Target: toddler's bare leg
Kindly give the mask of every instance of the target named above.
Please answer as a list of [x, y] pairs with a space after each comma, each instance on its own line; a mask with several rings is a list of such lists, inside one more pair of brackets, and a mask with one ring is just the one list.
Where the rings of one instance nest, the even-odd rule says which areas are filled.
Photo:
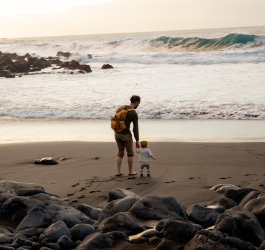
[[142, 178], [143, 174], [143, 166], [140, 166], [140, 175]]
[[150, 166], [147, 166], [147, 175], [149, 178], [151, 171], [150, 170]]

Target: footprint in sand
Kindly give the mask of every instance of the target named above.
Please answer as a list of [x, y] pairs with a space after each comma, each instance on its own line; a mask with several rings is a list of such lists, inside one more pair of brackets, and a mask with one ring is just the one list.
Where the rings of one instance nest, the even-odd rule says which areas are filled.
[[78, 197], [78, 199], [82, 199], [85, 198], [85, 195], [82, 195]]
[[126, 189], [126, 190], [130, 190], [133, 189], [129, 187], [127, 188]]
[[128, 177], [128, 180], [132, 179], [136, 179], [136, 177]]
[[73, 193], [69, 193], [69, 194], [66, 195], [68, 196], [73, 196], [74, 194]]
[[232, 177], [221, 177], [218, 179], [230, 179]]
[[78, 191], [83, 191], [87, 189], [84, 187], [80, 187], [82, 188]]
[[76, 186], [80, 185], [79, 181], [78, 183], [72, 185], [72, 187], [76, 187]]
[[102, 192], [99, 190], [93, 190], [88, 193], [91, 193]]
[[170, 183], [174, 183], [176, 181], [172, 180], [174, 181], [167, 181], [163, 183], [169, 184]]
[[150, 183], [145, 183], [147, 182], [143, 183], [138, 183], [135, 185], [145, 185]]
[[187, 179], [193, 180], [194, 178], [195, 177], [190, 177]]

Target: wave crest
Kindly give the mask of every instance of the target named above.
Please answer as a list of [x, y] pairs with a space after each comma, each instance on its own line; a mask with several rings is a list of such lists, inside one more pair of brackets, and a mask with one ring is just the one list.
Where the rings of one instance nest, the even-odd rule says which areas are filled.
[[219, 49], [226, 48], [237, 45], [240, 47], [249, 43], [252, 43], [256, 41], [261, 45], [265, 44], [261, 40], [265, 39], [265, 37], [260, 36], [243, 34], [232, 33], [220, 38], [217, 38], [211, 39], [196, 37], [187, 38], [177, 37], [175, 38], [166, 36], [162, 36], [155, 39], [151, 40], [151, 44], [156, 47], [165, 46], [169, 48], [169, 49], [177, 47], [179, 47], [187, 49]]

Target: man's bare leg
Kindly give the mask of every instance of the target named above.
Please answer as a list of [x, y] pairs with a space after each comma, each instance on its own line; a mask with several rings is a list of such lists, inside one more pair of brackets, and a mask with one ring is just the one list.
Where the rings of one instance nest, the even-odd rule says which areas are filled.
[[117, 156], [116, 158], [117, 168], [117, 174], [121, 174], [121, 170], [122, 160], [123, 158]]
[[132, 157], [128, 157], [128, 164], [129, 170], [129, 174], [132, 174], [133, 173], [132, 168], [133, 170], [133, 155]]

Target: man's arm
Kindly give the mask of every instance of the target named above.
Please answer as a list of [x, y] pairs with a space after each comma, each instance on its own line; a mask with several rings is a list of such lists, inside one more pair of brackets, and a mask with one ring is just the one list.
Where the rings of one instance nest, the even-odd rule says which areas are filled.
[[136, 142], [139, 142], [139, 134], [138, 119], [138, 115], [135, 110], [135, 113], [133, 121], [133, 131]]

